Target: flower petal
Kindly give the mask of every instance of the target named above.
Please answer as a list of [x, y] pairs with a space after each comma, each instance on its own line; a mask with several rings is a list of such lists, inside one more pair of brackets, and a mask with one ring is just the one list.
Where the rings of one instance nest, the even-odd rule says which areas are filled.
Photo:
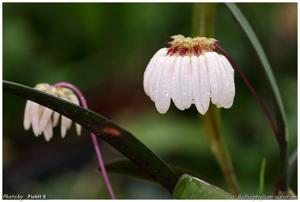
[[217, 58], [218, 56], [216, 52], [206, 52], [205, 54], [204, 52], [205, 59], [207, 66], [209, 78], [211, 93], [211, 99], [212, 103], [217, 105], [217, 107], [220, 107], [222, 102], [223, 92], [222, 82], [222, 78], [220, 69], [219, 64]]
[[163, 114], [166, 113], [169, 108], [171, 100], [170, 93], [170, 83], [174, 65], [176, 58], [175, 56], [172, 56], [168, 57], [161, 71], [161, 74], [158, 82], [157, 83], [157, 89], [155, 101], [155, 105], [158, 111], [159, 112]]
[[158, 87], [157, 85], [159, 81], [161, 73], [165, 66], [165, 62], [169, 56], [163, 56], [158, 58], [156, 63], [155, 64], [155, 68], [150, 78], [149, 85], [149, 93], [151, 100], [155, 102], [156, 94], [158, 91]]
[[225, 82], [224, 89], [223, 107], [225, 108], [229, 108], [232, 106], [235, 94], [234, 74], [234, 70], [231, 65], [230, 63], [225, 56], [221, 55], [219, 55], [219, 59], [222, 66], [224, 70], [224, 75], [223, 77]]
[[73, 103], [77, 105], [79, 105], [80, 102], [79, 101], [78, 97], [74, 94], [70, 94], [68, 97], [69, 100]]
[[[39, 123], [39, 130], [42, 131], [45, 129], [48, 124], [49, 120], [51, 123], [51, 117], [53, 113], [53, 110], [46, 107], [45, 107]], [[52, 128], [52, 123], [51, 126]]]
[[147, 66], [145, 71], [144, 74], [143, 85], [145, 93], [149, 96], [149, 80], [151, 76], [152, 72], [153, 74], [153, 70], [155, 67], [156, 59], [160, 57], [161, 56], [165, 56], [167, 53], [167, 48], [161, 48], [161, 49], [157, 51], [151, 59]]
[[62, 115], [61, 118], [61, 137], [64, 138], [66, 134], [67, 128], [68, 130], [71, 126], [72, 122], [72, 120]]
[[[79, 98], [74, 94], [73, 94], [69, 95], [69, 97], [70, 101], [77, 105], [81, 105], [80, 104]], [[79, 124], [75, 124], [77, 136], [78, 135], [82, 134], [81, 133], [81, 125]]]
[[64, 138], [66, 134], [67, 129], [65, 121], [66, 117], [65, 116], [61, 116], [61, 137]]
[[31, 118], [32, 128], [35, 136], [39, 136], [40, 132], [39, 131], [39, 111], [41, 106], [38, 104], [34, 102], [32, 102], [31, 107]]
[[29, 99], [26, 103], [24, 114], [23, 127], [24, 125], [25, 130], [28, 130], [30, 128], [31, 124], [31, 105], [32, 103]]
[[45, 140], [48, 141], [53, 137], [53, 133], [52, 122], [51, 120], [49, 121], [48, 122], [43, 133], [44, 133]]
[[170, 91], [171, 93], [171, 97], [175, 105], [178, 109], [183, 110], [185, 109], [182, 103], [181, 91], [181, 87], [180, 78], [181, 71], [180, 71], [182, 67], [182, 57], [180, 56], [178, 56], [175, 63], [174, 67], [174, 71], [172, 77], [171, 83], [171, 87]]
[[53, 117], [53, 124], [52, 122], [53, 126], [53, 127], [57, 126], [57, 125], [59, 121], [60, 114], [58, 112], [54, 112]]
[[192, 78], [193, 92], [194, 102], [199, 113], [204, 115], [207, 111], [209, 106], [210, 98], [210, 88], [207, 69], [204, 56], [200, 55], [199, 57], [194, 56], [193, 55], [191, 59], [192, 61]]
[[76, 128], [76, 131], [77, 135], [81, 135], [81, 130], [82, 128], [80, 124], [75, 124]]
[[182, 60], [181, 71], [180, 76], [180, 80], [181, 86], [180, 84], [181, 90], [181, 96], [182, 104], [186, 110], [187, 109], [191, 106], [193, 100], [192, 87], [192, 72], [191, 61], [189, 56], [184, 56]]

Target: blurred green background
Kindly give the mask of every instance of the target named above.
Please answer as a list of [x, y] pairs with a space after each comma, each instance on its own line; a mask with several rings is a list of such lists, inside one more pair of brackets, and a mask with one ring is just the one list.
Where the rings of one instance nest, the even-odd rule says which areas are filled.
[[[167, 114], [162, 115], [157, 112], [154, 105], [144, 92], [142, 84], [145, 67], [154, 53], [165, 45], [171, 35], [178, 34], [189, 35], [191, 30], [192, 4], [174, 3], [170, 4], [158, 3], [96, 3], [92, 4], [72, 3], [3, 3], [3, 78], [12, 81], [31, 86], [42, 82], [53, 83], [61, 81], [71, 82], [81, 88], [88, 99], [91, 109], [111, 119], [134, 134], [139, 139], [165, 160], [190, 170], [198, 177], [209, 182], [226, 189], [222, 174], [211, 152], [195, 107], [182, 112], [175, 108], [173, 104]], [[87, 130], [78, 138], [73, 129], [69, 131], [65, 139], [61, 139], [59, 129], [55, 129], [55, 137], [47, 144], [43, 137], [35, 138], [32, 131], [25, 131], [22, 126], [25, 101], [21, 98], [4, 93], [3, 98], [3, 193], [41, 193], [52, 199], [85, 198], [109, 198], [97, 168], [97, 163]], [[266, 167], [265, 194], [273, 194], [278, 168], [278, 149], [273, 134], [256, 102], [236, 73], [236, 95], [233, 107], [228, 110], [222, 110], [223, 126], [226, 141], [236, 170], [242, 193], [250, 195], [258, 193], [258, 182], [260, 165], [264, 157], [267, 161]], [[297, 148], [297, 4], [238, 4], [257, 34], [271, 63], [281, 91], [287, 114], [289, 130], [290, 152]], [[248, 40], [224, 4], [217, 4], [217, 10], [215, 35], [225, 49], [241, 66], [264, 100], [271, 104], [270, 92], [259, 61]], [[112, 184], [119, 199], [161, 199], [172, 197], [160, 185], [116, 174], [111, 174]], [[122, 158], [121, 154], [104, 142], [100, 142], [106, 162]], [[296, 172], [292, 178], [292, 189], [297, 192]]]

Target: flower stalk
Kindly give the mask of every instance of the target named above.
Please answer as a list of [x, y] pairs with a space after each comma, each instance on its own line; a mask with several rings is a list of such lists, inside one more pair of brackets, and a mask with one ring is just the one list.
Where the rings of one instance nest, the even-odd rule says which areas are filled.
[[275, 120], [278, 129], [277, 133], [273, 133], [276, 135], [276, 139], [279, 145], [280, 159], [280, 178], [278, 184], [278, 188], [281, 192], [286, 193], [288, 192], [288, 177], [287, 173], [288, 161], [288, 134], [287, 121], [284, 108], [280, 94], [271, 66], [257, 37], [255, 33], [247, 20], [236, 4], [232, 3], [225, 3], [248, 38], [256, 52], [258, 57], [261, 62], [270, 86], [271, 88], [271, 93], [275, 102], [274, 101]]
[[[210, 144], [211, 149], [217, 161], [221, 168], [227, 185], [231, 193], [237, 195], [240, 193], [238, 184], [235, 173], [230, 156], [223, 139], [223, 135], [221, 129], [220, 111], [214, 106], [210, 106], [206, 114], [202, 118], [204, 123], [205, 133], [207, 137]], [[216, 5], [213, 3], [204, 3], [199, 4], [194, 4], [193, 9], [193, 21], [192, 34], [195, 36], [201, 36], [212, 37], [214, 32], [215, 9]]]
[[218, 164], [219, 164], [224, 175], [226, 184], [227, 184], [230, 191], [232, 193], [235, 195], [239, 195], [239, 188], [234, 169], [228, 150], [224, 141], [223, 135], [221, 129], [221, 125], [220, 110], [214, 106], [210, 106], [210, 107], [207, 113], [202, 117], [204, 125], [205, 133], [207, 137], [210, 144], [211, 149], [217, 160]]
[[288, 181], [288, 152], [287, 147], [288, 149], [288, 144], [287, 139], [285, 139], [286, 136], [280, 134], [288, 134], [280, 129], [285, 127], [278, 127], [278, 126], [270, 111], [261, 98], [260, 98], [255, 90], [240, 67], [226, 52], [217, 42], [216, 47], [217, 51], [221, 53], [229, 60], [233, 67], [238, 73], [245, 84], [254, 97], [265, 115], [274, 134], [277, 142], [279, 146], [280, 160], [280, 173], [279, 188], [281, 192], [286, 193], [287, 193], [289, 188]]
[[257, 94], [253, 87], [245, 75], [242, 70], [239, 66], [225, 51], [218, 43], [216, 46], [217, 50], [221, 52], [230, 62], [238, 73], [246, 85], [257, 101], [259, 105], [265, 114], [268, 121], [274, 133], [277, 140], [278, 141], [279, 141], [278, 130], [276, 124], [273, 119], [271, 114], [269, 110], [265, 104]]
[[[98, 164], [101, 170], [102, 175], [104, 180], [104, 182], [111, 198], [112, 199], [116, 199], [115, 195], [110, 182], [105, 166], [101, 151], [99, 147], [99, 146], [96, 135], [94, 133], [90, 133], [91, 138], [95, 151], [97, 158]], [[75, 86], [69, 83], [65, 82], [60, 82], [53, 85], [56, 87], [62, 87], [67, 88], [73, 91], [78, 97], [82, 106], [83, 107], [87, 109], [88, 109], [88, 105], [86, 100], [81, 91]]]

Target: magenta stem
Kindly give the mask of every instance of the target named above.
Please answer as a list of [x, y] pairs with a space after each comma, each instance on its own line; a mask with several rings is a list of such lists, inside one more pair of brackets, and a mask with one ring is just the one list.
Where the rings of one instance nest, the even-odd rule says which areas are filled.
[[[110, 182], [105, 166], [101, 151], [99, 147], [99, 146], [96, 135], [94, 133], [90, 133], [92, 141], [96, 154], [98, 162], [99, 167], [100, 167], [103, 178], [106, 186], [110, 195], [111, 199], [116, 199], [115, 195]], [[68, 88], [74, 92], [75, 92], [80, 101], [81, 105], [85, 108], [88, 109], [88, 105], [86, 100], [81, 91], [75, 86], [69, 83], [65, 82], [60, 82], [53, 85], [56, 87], [61, 87]]]
[[265, 104], [257, 94], [255, 90], [243, 72], [243, 71], [240, 67], [225, 51], [217, 42], [215, 45], [216, 49], [220, 51], [229, 61], [233, 66], [236, 71], [240, 74], [240, 76], [250, 91], [253, 95], [266, 116], [267, 119], [270, 125], [275, 136], [277, 141], [280, 143], [280, 137], [279, 137], [277, 125], [275, 123], [269, 110]]

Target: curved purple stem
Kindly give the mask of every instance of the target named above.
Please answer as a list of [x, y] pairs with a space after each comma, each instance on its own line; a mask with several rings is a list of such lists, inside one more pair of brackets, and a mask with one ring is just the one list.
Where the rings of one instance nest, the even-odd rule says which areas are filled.
[[229, 61], [237, 72], [239, 73], [241, 78], [244, 82], [257, 101], [260, 107], [264, 113], [269, 123], [277, 141], [280, 143], [279, 139], [280, 139], [278, 132], [278, 128], [270, 112], [265, 104], [257, 94], [255, 90], [249, 81], [240, 67], [226, 52], [217, 42], [215, 45], [216, 50], [220, 51]]
[[[111, 199], [116, 199], [115, 195], [113, 190], [107, 173], [102, 155], [98, 143], [96, 136], [94, 133], [90, 133], [92, 141], [96, 154], [99, 166], [102, 172], [101, 172], [106, 186], [110, 195]], [[82, 106], [83, 107], [87, 109], [88, 109], [88, 105], [86, 100], [81, 91], [75, 86], [69, 83], [65, 82], [60, 82], [53, 85], [56, 87], [61, 87], [68, 88], [74, 92], [76, 92], [75, 93], [79, 99]]]

